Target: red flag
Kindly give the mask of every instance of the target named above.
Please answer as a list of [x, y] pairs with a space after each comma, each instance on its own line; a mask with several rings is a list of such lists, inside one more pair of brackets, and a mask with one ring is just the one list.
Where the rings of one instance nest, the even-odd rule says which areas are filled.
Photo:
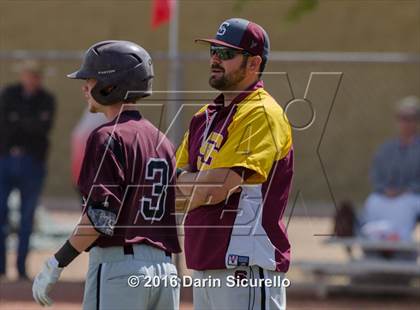
[[165, 23], [169, 21], [171, 17], [171, 1], [173, 0], [153, 0], [152, 7], [152, 28], [156, 28]]

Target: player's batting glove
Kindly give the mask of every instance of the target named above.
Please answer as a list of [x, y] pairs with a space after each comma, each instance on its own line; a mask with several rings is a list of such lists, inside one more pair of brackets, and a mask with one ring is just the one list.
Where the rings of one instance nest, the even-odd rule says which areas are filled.
[[51, 290], [53, 286], [58, 280], [60, 276], [63, 269], [58, 267], [58, 262], [56, 258], [52, 256], [45, 262], [43, 268], [37, 275], [34, 280], [32, 288], [33, 296], [36, 302], [42, 306], [51, 306], [53, 302], [51, 298], [47, 295]]

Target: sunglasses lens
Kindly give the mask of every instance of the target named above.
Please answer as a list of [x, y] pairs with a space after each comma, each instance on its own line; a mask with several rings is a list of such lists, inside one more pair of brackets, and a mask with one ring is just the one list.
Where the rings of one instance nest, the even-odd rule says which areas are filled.
[[225, 56], [224, 54], [225, 60], [227, 60], [231, 59], [235, 57], [236, 53], [234, 50], [229, 49], [225, 49]]
[[228, 60], [234, 58], [236, 54], [236, 51], [233, 50], [228, 48], [215, 46], [211, 46], [210, 49], [210, 54], [211, 56], [216, 55], [222, 60]]

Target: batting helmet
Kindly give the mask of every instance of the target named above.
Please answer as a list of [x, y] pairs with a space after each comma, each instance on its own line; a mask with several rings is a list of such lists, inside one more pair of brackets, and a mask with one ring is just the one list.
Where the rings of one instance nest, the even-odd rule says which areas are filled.
[[120, 41], [112, 40], [99, 42], [90, 47], [85, 54], [81, 68], [77, 71], [68, 75], [69, 78], [76, 79], [96, 79], [97, 83], [91, 91], [92, 97], [99, 103], [103, 105], [109, 105], [121, 102], [133, 102], [143, 97], [151, 95], [152, 89], [153, 67], [151, 58], [147, 51], [140, 46], [132, 42], [126, 41]]

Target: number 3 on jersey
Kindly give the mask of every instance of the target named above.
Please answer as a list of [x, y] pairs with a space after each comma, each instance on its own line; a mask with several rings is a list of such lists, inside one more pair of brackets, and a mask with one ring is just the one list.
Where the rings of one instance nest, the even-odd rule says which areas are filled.
[[[145, 177], [145, 193], [140, 202], [140, 208], [142, 216], [146, 220], [159, 221], [163, 218], [165, 211], [168, 182], [169, 182], [169, 166], [166, 160], [161, 158], [152, 158], [147, 162]], [[151, 181], [153, 185], [149, 185], [149, 181]]]

